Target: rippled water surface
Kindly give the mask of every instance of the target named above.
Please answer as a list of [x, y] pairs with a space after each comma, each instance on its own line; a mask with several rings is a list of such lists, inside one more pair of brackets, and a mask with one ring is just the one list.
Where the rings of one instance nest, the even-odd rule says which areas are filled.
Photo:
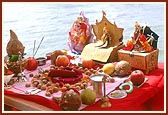
[[159, 54], [159, 62], [164, 62], [164, 55], [165, 29], [165, 4], [161, 3], [155, 3], [144, 4], [140, 3], [136, 4], [120, 3], [77, 3], [76, 4], [72, 3], [3, 3], [2, 19], [3, 29], [2, 31], [3, 35], [3, 52], [6, 56], [6, 45], [10, 38], [9, 30], [12, 29], [17, 35], [20, 41], [24, 44], [25, 48], [26, 56], [33, 56], [33, 44], [36, 39], [36, 47], [40, 42], [41, 39], [44, 35], [44, 39], [36, 55], [38, 57], [45, 56], [46, 53], [51, 52], [57, 49], [68, 49], [67, 44], [68, 33], [71, 26], [74, 21], [81, 11], [84, 11], [85, 16], [89, 19], [90, 24], [95, 24], [96, 20], [100, 21], [102, 17], [102, 10], [106, 11], [106, 16], [112, 23], [115, 21], [118, 27], [124, 28], [124, 42], [130, 38], [130, 34], [134, 31], [134, 22], [137, 21], [141, 23], [145, 23], [150, 26], [152, 30], [156, 32], [159, 36], [158, 47], [160, 51]]

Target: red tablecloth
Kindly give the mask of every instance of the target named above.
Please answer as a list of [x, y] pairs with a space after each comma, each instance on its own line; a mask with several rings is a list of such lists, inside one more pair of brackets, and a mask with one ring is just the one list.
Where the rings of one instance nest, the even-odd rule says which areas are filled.
[[112, 107], [108, 108], [103, 108], [103, 109], [98, 106], [100, 103], [100, 101], [95, 104], [91, 106], [86, 107], [84, 110], [93, 110], [100, 111], [98, 110], [113, 111], [140, 111], [144, 110], [163, 111], [164, 109], [164, 70], [163, 63], [159, 63], [159, 68], [149, 73], [149, 74], [145, 76], [150, 79], [148, 79], [148, 80], [142, 87], [138, 88], [134, 87], [134, 89], [132, 93], [127, 95], [127, 97], [123, 99], [118, 100], [112, 99], [110, 99], [110, 101], [112, 105]]
[[[107, 108], [102, 108], [99, 106], [100, 102], [100, 100], [95, 103], [95, 104], [85, 107], [82, 111], [144, 111], [148, 110], [153, 111], [163, 111], [164, 109], [164, 63], [159, 63], [158, 66], [158, 68], [148, 74], [149, 75], [144, 76], [148, 78], [148, 82], [147, 80], [144, 85], [139, 88], [135, 87], [134, 88], [133, 92], [127, 95], [127, 97], [122, 99], [109, 99], [112, 105], [111, 107]], [[50, 100], [44, 97], [37, 95], [27, 95], [17, 94], [11, 91], [6, 90], [4, 91], [5, 95], [17, 97], [22, 98], [26, 100], [32, 101], [37, 103], [51, 108], [54, 110], [61, 110], [59, 106], [57, 104]]]

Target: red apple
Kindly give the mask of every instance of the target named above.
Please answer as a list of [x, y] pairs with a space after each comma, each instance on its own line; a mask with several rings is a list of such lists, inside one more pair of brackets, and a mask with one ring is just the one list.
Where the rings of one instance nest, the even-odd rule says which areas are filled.
[[82, 67], [84, 68], [88, 68], [89, 69], [93, 68], [95, 64], [93, 60], [82, 60]]
[[56, 59], [55, 61], [55, 65], [60, 66], [64, 66], [64, 67], [68, 66], [70, 62], [69, 58], [65, 55], [59, 55]]
[[137, 86], [143, 83], [145, 79], [145, 77], [144, 73], [140, 70], [134, 70], [130, 75], [130, 79], [134, 86], [135, 85]]
[[30, 71], [33, 70], [34, 70], [38, 67], [38, 63], [36, 59], [33, 57], [28, 57], [27, 60], [27, 64], [26, 69]]

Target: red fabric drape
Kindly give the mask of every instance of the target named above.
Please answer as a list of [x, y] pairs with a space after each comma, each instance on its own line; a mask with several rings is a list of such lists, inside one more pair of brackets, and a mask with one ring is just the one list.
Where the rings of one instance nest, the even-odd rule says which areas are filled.
[[[101, 100], [98, 101], [94, 104], [86, 107], [81, 111], [142, 111], [147, 110], [158, 111], [163, 111], [164, 109], [164, 65], [163, 63], [159, 63], [158, 66], [158, 68], [151, 72], [147, 75], [144, 76], [148, 78], [148, 80], [144, 85], [138, 88], [136, 87], [134, 87], [134, 89], [132, 93], [128, 94], [126, 98], [120, 99], [109, 99], [110, 103], [111, 101], [112, 106], [108, 108], [101, 108], [99, 105], [101, 101]], [[60, 111], [61, 109], [58, 104], [55, 103], [55, 102], [48, 99], [44, 97], [37, 95], [26, 95], [18, 94], [14, 92], [6, 90], [4, 91], [5, 95], [11, 96], [24, 99], [27, 100], [32, 101], [36, 103], [40, 104], [53, 109], [54, 110]]]

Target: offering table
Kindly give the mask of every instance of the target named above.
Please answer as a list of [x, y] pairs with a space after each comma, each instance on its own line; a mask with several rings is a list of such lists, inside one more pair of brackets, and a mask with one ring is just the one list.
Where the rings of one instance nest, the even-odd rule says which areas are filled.
[[[158, 63], [158, 68], [157, 68], [144, 76], [149, 79], [140, 87], [139, 88], [135, 87], [134, 88], [133, 92], [129, 94], [125, 98], [121, 99], [113, 99], [109, 98], [110, 103], [111, 101], [112, 106], [109, 108], [103, 108], [99, 107], [101, 100], [99, 100], [95, 103], [92, 105], [87, 106], [83, 106], [83, 108], [79, 111], [149, 111], [147, 110], [154, 111], [163, 111], [164, 109], [164, 63]], [[32, 95], [25, 95], [22, 90], [21, 92], [23, 92], [18, 94], [19, 90], [8, 89], [4, 89], [4, 104], [15, 108], [19, 110], [28, 111], [62, 111], [58, 104], [51, 100], [51, 98], [42, 96], [43, 92], [39, 92], [38, 94]], [[48, 61], [47, 64], [42, 67], [47, 68], [48, 64]], [[25, 73], [26, 75], [30, 72], [26, 71]], [[24, 87], [21, 84], [20, 87]], [[118, 89], [118, 88], [119, 87], [115, 88]]]

